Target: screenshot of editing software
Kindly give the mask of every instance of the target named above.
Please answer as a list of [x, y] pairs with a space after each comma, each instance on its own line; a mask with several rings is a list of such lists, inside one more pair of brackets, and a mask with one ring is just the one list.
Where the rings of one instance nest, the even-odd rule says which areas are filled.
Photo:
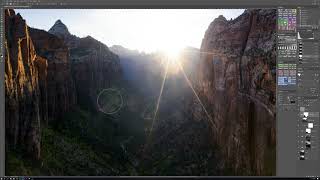
[[222, 0], [58, 0], [1, 0], [0, 107], [0, 180], [15, 180], [79, 178], [149, 178], [232, 178], [247, 177], [320, 179], [320, 173], [320, 41], [320, 0]]

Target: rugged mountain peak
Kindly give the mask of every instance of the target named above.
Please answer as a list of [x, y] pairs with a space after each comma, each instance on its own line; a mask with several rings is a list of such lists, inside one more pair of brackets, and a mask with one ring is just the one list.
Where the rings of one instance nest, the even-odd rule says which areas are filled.
[[218, 33], [225, 29], [226, 25], [227, 27], [228, 21], [223, 15], [221, 15], [219, 16], [212, 21], [208, 29], [211, 29], [209, 30], [213, 33]]
[[118, 54], [128, 53], [130, 51], [128, 49], [120, 45], [114, 45], [110, 47], [110, 50], [115, 53]]
[[96, 40], [91, 36], [89, 35], [84, 38], [94, 40]]
[[123, 47], [124, 46], [118, 45], [114, 45], [109, 48], [111, 49], [127, 49]]
[[57, 24], [63, 24], [61, 20], [59, 19], [54, 23]]
[[213, 24], [224, 24], [228, 22], [226, 18], [222, 15], [219, 15], [218, 17], [214, 19]]
[[66, 25], [59, 19], [55, 22], [55, 23], [49, 30], [48, 32], [52, 34], [57, 35], [59, 37], [65, 37], [71, 35]]
[[223, 15], [219, 15], [217, 19], [223, 21], [228, 21], [226, 19]]

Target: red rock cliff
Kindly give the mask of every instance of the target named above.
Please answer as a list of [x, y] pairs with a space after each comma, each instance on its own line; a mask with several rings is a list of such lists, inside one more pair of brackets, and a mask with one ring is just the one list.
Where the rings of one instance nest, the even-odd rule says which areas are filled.
[[25, 22], [19, 14], [16, 15], [13, 10], [6, 10], [5, 13], [5, 90], [5, 101], [6, 138], [10, 145], [17, 146], [24, 148], [37, 159], [40, 158], [40, 129], [41, 119], [45, 119], [47, 118], [45, 105], [47, 104], [45, 96], [43, 93], [45, 86], [44, 80], [47, 73], [47, 63], [45, 59], [37, 55], [32, 41], [29, 34], [29, 29]]
[[96, 106], [96, 98], [100, 91], [106, 88], [109, 88], [116, 84], [121, 75], [120, 62], [119, 58], [116, 54], [112, 53], [106, 45], [93, 38], [89, 36], [82, 38], [76, 36], [69, 33], [67, 26], [63, 24], [59, 19], [55, 23], [48, 32], [58, 37], [64, 41], [69, 48], [70, 52], [70, 64], [71, 68], [72, 76], [74, 80], [77, 93], [78, 100], [78, 104], [90, 108]]
[[[219, 146], [222, 152], [222, 155], [226, 160], [223, 167], [232, 169], [234, 174], [255, 175], [270, 175], [275, 173], [275, 120], [275, 93], [276, 89], [275, 84], [275, 70], [276, 52], [275, 48], [276, 18], [276, 10], [246, 10], [243, 14], [234, 20], [227, 21], [222, 15], [212, 22], [206, 32], [202, 42], [201, 51], [201, 61], [198, 69], [196, 90], [200, 98], [214, 123], [213, 130], [213, 139]], [[194, 108], [193, 115], [198, 116], [201, 110]]]
[[5, 13], [5, 85], [6, 127], [6, 139], [14, 148], [19, 146], [25, 148], [36, 159], [40, 159], [41, 128], [47, 125], [49, 120], [56, 122], [62, 119], [63, 115], [70, 110], [73, 106], [81, 104], [89, 108], [95, 107], [96, 97], [100, 90], [111, 87], [114, 83], [116, 78], [120, 78], [120, 66], [118, 56], [109, 51], [107, 46], [91, 37], [81, 38], [71, 35], [64, 24], [59, 20], [49, 32], [59, 33], [57, 35], [41, 30], [29, 28], [23, 18], [12, 10], [7, 9]]
[[41, 56], [48, 60], [48, 75], [46, 79], [47, 87], [47, 92], [46, 90], [48, 101], [51, 103], [48, 103], [48, 115], [50, 120], [54, 120], [59, 119], [77, 102], [75, 85], [73, 79], [72, 79], [68, 46], [59, 38], [45, 31], [36, 29], [30, 28], [30, 35], [35, 46], [36, 52]]

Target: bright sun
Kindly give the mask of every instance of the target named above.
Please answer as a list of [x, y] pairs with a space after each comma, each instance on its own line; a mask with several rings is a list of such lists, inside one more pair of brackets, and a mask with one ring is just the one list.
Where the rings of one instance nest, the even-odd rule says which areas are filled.
[[178, 46], [174, 46], [172, 45], [167, 47], [163, 50], [167, 57], [169, 61], [174, 62], [176, 62], [179, 58], [181, 51], [182, 48]]
[[177, 74], [179, 71], [179, 61], [182, 49], [180, 46], [172, 46], [172, 45], [167, 47], [162, 51], [164, 52], [168, 62], [168, 72], [171, 74]]

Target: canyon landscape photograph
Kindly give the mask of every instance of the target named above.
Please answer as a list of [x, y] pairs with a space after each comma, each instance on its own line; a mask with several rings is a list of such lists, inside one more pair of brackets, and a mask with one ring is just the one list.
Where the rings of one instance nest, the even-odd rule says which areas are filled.
[[276, 172], [276, 72], [276, 9], [21, 9], [5, 9], [5, 35], [4, 39], [5, 79], [6, 174], [26, 176], [174, 176], [274, 176]]

